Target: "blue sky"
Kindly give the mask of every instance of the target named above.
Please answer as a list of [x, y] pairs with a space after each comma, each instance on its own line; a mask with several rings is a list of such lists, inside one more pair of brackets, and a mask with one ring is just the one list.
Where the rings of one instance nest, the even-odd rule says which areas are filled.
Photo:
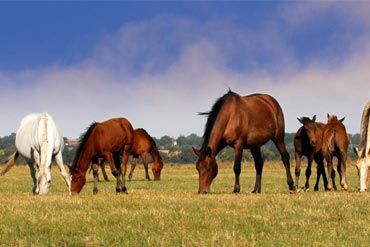
[[47, 111], [54, 117], [63, 135], [69, 138], [77, 138], [91, 122], [121, 116], [127, 117], [135, 127], [143, 127], [154, 136], [168, 135], [176, 137], [193, 133], [202, 134], [206, 119], [197, 115], [197, 111], [208, 111], [216, 99], [224, 94], [229, 88], [243, 95], [259, 92], [272, 94], [280, 103], [285, 114], [287, 132], [294, 132], [300, 127], [296, 117], [317, 115], [319, 121], [325, 122], [327, 112], [346, 117], [345, 123], [349, 133], [358, 133], [363, 106], [370, 98], [370, 4], [365, 1], [346, 2], [338, 1], [316, 2], [266, 1], [210, 2], [206, 1], [174, 2], [169, 1], [111, 2], [0, 2], [0, 114], [5, 117], [0, 125], [0, 137], [16, 131], [23, 116], [29, 113]]

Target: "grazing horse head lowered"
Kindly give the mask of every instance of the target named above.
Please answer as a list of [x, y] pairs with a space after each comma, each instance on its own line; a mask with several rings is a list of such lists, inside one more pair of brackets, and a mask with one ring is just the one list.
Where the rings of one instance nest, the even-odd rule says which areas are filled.
[[271, 96], [264, 94], [255, 94], [244, 97], [230, 91], [217, 100], [210, 112], [201, 114], [208, 116], [204, 134], [202, 146], [200, 150], [193, 148], [194, 153], [199, 157], [196, 163], [196, 168], [199, 174], [199, 193], [206, 193], [210, 192], [210, 187], [213, 180], [217, 175], [218, 171], [218, 167], [215, 156], [226, 146], [231, 146], [235, 150], [234, 170], [235, 176], [234, 193], [240, 192], [240, 186], [239, 179], [241, 171], [241, 164], [243, 149], [250, 149], [255, 162], [256, 174], [256, 182], [252, 192], [257, 193], [261, 193], [261, 184], [263, 161], [261, 154], [261, 148], [267, 141], [272, 140], [280, 153], [286, 170], [287, 180], [290, 192], [297, 192], [290, 172], [289, 155], [286, 149], [284, 141], [285, 130], [283, 113], [281, 108], [277, 101]]
[[70, 188], [70, 178], [63, 164], [62, 155], [62, 151], [64, 147], [63, 139], [59, 132], [53, 119], [48, 113], [44, 113], [40, 114], [30, 114], [23, 118], [20, 126], [17, 132], [15, 143], [17, 151], [12, 155], [3, 169], [0, 175], [4, 175], [15, 163], [20, 154], [26, 161], [29, 166], [34, 185], [33, 192], [35, 194], [45, 195], [49, 193], [51, 182], [51, 161], [54, 158], [60, 170], [69, 190]]
[[360, 149], [354, 147], [354, 151], [358, 158], [356, 163], [356, 167], [358, 172], [360, 183], [360, 192], [364, 192], [367, 190], [370, 178], [370, 101], [365, 106], [363, 111], [361, 123], [360, 134]]
[[[71, 194], [79, 194], [86, 182], [86, 172], [90, 166], [90, 162], [97, 166], [99, 158], [103, 158], [108, 161], [112, 171], [112, 174], [117, 178], [116, 193], [127, 193], [127, 189], [125, 185], [125, 178], [127, 162], [130, 154], [133, 142], [133, 128], [130, 122], [124, 118], [114, 118], [100, 123], [92, 123], [84, 135], [77, 149], [74, 159], [70, 168], [70, 172], [72, 177], [71, 186]], [[97, 183], [94, 183], [94, 194], [98, 193]], [[124, 156], [120, 165], [119, 158], [120, 155]], [[122, 179], [119, 177], [122, 173]]]

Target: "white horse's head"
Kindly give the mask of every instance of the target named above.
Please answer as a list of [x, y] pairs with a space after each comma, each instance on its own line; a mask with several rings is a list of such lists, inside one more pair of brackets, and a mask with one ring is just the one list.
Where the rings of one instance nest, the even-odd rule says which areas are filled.
[[364, 192], [367, 190], [370, 178], [370, 151], [364, 156], [361, 155], [359, 150], [355, 148], [354, 151], [358, 158], [356, 164], [356, 166], [358, 173], [360, 181], [360, 192]]
[[50, 167], [49, 167], [46, 172], [41, 172], [38, 174], [36, 178], [37, 180], [36, 194], [45, 195], [47, 195], [49, 192], [51, 184], [51, 174]]

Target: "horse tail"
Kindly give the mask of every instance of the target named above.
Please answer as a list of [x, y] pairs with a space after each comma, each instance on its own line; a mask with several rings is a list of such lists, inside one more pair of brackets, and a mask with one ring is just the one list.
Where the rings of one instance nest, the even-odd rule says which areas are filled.
[[0, 176], [2, 176], [6, 174], [14, 165], [19, 155], [18, 151], [14, 152], [8, 159], [8, 160], [6, 164], [0, 173]]
[[40, 167], [40, 172], [46, 174], [47, 174], [47, 168], [51, 163], [52, 156], [53, 152], [54, 140], [53, 142], [54, 134], [51, 130], [50, 116], [48, 114], [44, 113], [42, 117], [42, 126], [39, 126], [43, 129], [41, 142]]

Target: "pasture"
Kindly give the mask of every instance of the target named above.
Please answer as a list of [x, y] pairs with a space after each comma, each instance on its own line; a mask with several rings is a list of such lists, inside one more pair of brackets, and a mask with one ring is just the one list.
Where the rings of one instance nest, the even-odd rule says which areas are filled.
[[[243, 163], [241, 177], [241, 194], [233, 194], [234, 176], [231, 164], [220, 164], [218, 176], [211, 185], [211, 195], [198, 195], [198, 174], [194, 165], [165, 165], [162, 172], [161, 181], [145, 181], [143, 165], [138, 166], [131, 182], [127, 182], [128, 195], [115, 195], [115, 180], [110, 176], [111, 182], [104, 182], [100, 173], [99, 193], [93, 197], [93, 174], [87, 174], [88, 181], [79, 196], [68, 196], [64, 182], [56, 166], [52, 168], [52, 183], [49, 196], [32, 196], [32, 183], [28, 167], [22, 166], [15, 167], [0, 179], [0, 246], [260, 246], [369, 246], [370, 237], [370, 193], [358, 193], [358, 176], [355, 168], [351, 165], [347, 168], [349, 191], [324, 192], [321, 180], [319, 192], [313, 192], [313, 186], [316, 175], [316, 165], [313, 165], [313, 174], [311, 178], [311, 191], [294, 195], [289, 194], [283, 162], [265, 163], [262, 181], [262, 194], [250, 194], [255, 182], [255, 172], [253, 163]], [[300, 177], [300, 185], [304, 185], [304, 176]], [[301, 168], [307, 168], [305, 162]], [[293, 165], [291, 170], [294, 175]]]

